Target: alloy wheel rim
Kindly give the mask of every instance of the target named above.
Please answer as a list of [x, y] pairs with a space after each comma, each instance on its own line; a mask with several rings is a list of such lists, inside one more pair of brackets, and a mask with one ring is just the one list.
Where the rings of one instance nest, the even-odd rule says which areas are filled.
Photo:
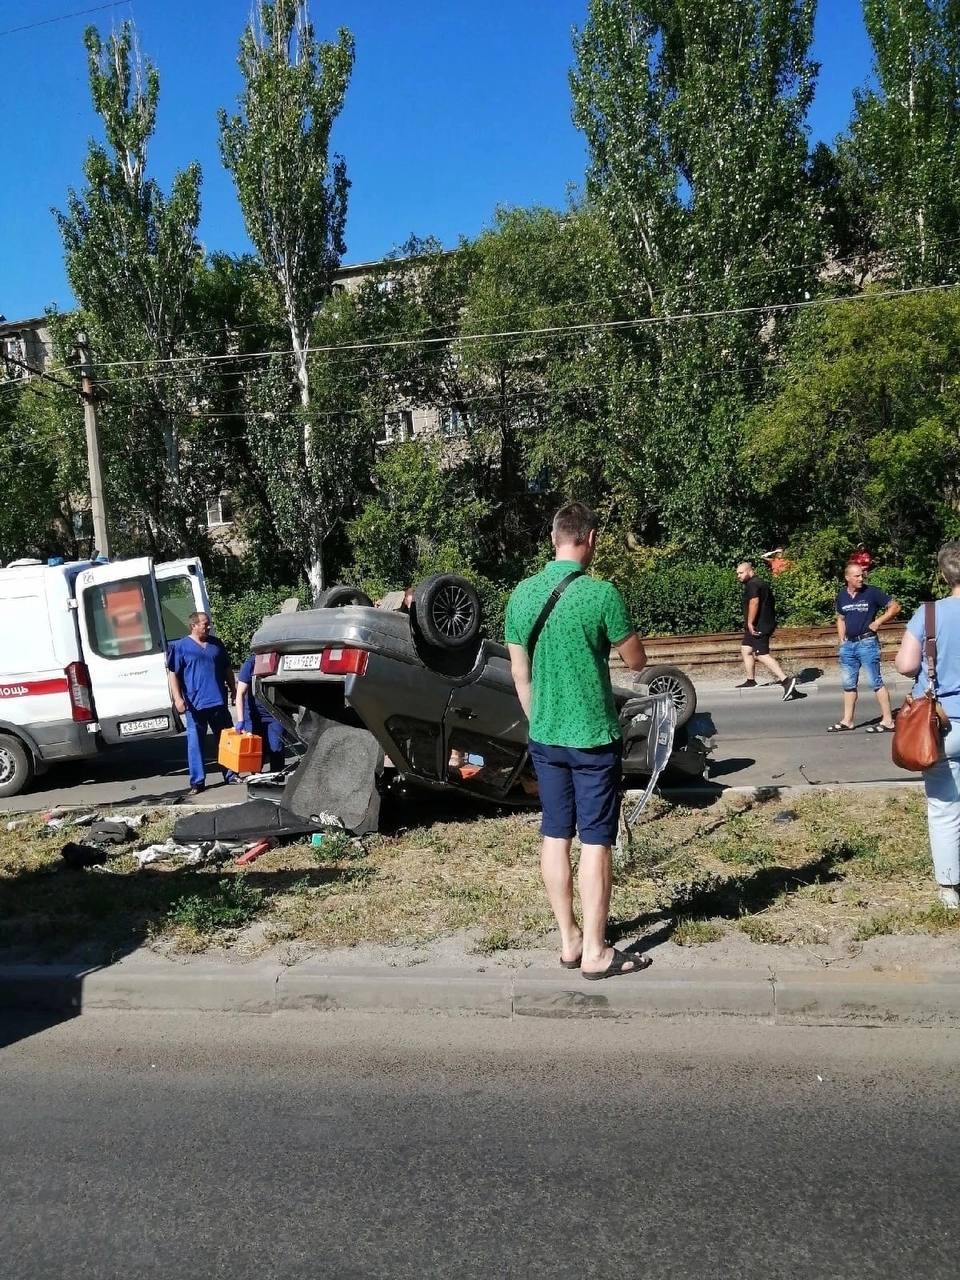
[[474, 607], [469, 595], [461, 586], [450, 584], [441, 588], [437, 593], [431, 609], [432, 619], [438, 630], [449, 639], [458, 638], [466, 634], [474, 618]]
[[684, 688], [678, 680], [670, 676], [658, 676], [649, 685], [651, 693], [658, 693], [668, 695], [679, 713], [686, 707], [686, 694]]

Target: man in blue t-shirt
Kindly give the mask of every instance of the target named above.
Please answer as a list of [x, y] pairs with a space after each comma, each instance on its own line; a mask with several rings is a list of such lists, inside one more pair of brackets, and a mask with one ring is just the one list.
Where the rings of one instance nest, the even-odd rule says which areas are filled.
[[283, 727], [272, 715], [266, 705], [254, 698], [252, 688], [254, 675], [255, 655], [250, 655], [241, 667], [237, 676], [236, 693], [236, 716], [238, 729], [259, 735], [264, 741], [265, 761], [272, 773], [284, 769], [285, 759]]
[[[210, 632], [211, 620], [205, 612], [194, 612], [189, 617], [190, 633], [169, 646], [167, 656], [168, 680], [171, 698], [186, 727], [190, 796], [200, 795], [205, 789], [206, 770], [204, 760], [203, 744], [208, 727], [218, 744], [221, 732], [234, 726], [227, 706], [228, 692], [232, 700], [235, 694], [235, 681], [228, 654], [220, 640]], [[238, 774], [221, 767], [225, 783], [238, 782]]]
[[867, 733], [891, 733], [894, 727], [889, 694], [884, 684], [880, 668], [881, 649], [877, 631], [901, 611], [901, 605], [878, 588], [866, 584], [864, 567], [850, 562], [845, 569], [845, 584], [836, 598], [836, 616], [839, 644], [838, 658], [841, 672], [843, 692], [843, 714], [841, 720], [828, 727], [828, 732], [839, 733], [853, 731], [860, 667], [866, 670], [881, 710], [881, 723], [867, 727]]

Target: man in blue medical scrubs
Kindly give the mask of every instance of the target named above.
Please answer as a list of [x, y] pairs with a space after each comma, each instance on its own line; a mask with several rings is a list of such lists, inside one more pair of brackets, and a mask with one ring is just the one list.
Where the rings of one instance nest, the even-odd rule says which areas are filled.
[[267, 706], [254, 698], [252, 690], [255, 659], [254, 655], [250, 655], [241, 667], [237, 677], [236, 707], [237, 727], [241, 730], [259, 735], [264, 741], [264, 764], [273, 773], [283, 769], [285, 762], [283, 727], [272, 715]]
[[[186, 727], [190, 796], [200, 795], [205, 789], [204, 737], [209, 728], [218, 744], [222, 730], [233, 728], [233, 723], [228, 708], [228, 691], [231, 699], [235, 696], [235, 681], [228, 654], [221, 641], [211, 633], [209, 614], [194, 611], [189, 617], [190, 633], [169, 646], [167, 655], [168, 679], [171, 698]], [[232, 771], [221, 768], [225, 783], [238, 782], [238, 775]]]

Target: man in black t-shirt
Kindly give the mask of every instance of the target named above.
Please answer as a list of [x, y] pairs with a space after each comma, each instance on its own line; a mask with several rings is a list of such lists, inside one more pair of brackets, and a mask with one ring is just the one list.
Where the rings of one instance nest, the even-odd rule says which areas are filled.
[[795, 676], [788, 676], [777, 661], [770, 654], [770, 639], [776, 628], [775, 602], [771, 586], [756, 574], [752, 561], [741, 561], [736, 568], [736, 575], [743, 588], [744, 626], [741, 649], [746, 678], [737, 688], [755, 688], [757, 683], [755, 677], [757, 660], [764, 665], [774, 676], [783, 689], [783, 700], [787, 701], [795, 696], [797, 680]]

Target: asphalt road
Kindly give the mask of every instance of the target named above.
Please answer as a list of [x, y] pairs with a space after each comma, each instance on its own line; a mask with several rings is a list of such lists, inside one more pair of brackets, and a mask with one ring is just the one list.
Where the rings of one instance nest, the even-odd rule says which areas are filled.
[[[903, 781], [908, 777], [891, 763], [889, 738], [866, 734], [863, 729], [879, 716], [872, 692], [861, 696], [858, 733], [837, 736], [826, 734], [826, 727], [840, 717], [841, 689], [836, 679], [817, 680], [811, 672], [796, 700], [783, 704], [778, 686], [738, 692], [733, 686], [736, 677], [726, 684], [698, 682], [699, 701], [698, 728], [717, 735], [709, 777], [720, 788], [730, 786], [803, 786], [814, 783]], [[184, 737], [129, 744], [86, 761], [65, 764], [38, 778], [29, 793], [0, 802], [0, 811], [40, 811], [56, 806], [142, 805], [174, 802], [188, 790]], [[237, 803], [247, 797], [244, 785], [225, 786], [217, 770], [208, 773], [206, 792], [197, 802], [209, 804]], [[896, 706], [908, 690], [908, 681], [890, 680]], [[207, 758], [213, 755], [211, 738]]]
[[35, 1024], [0, 1022], [10, 1044], [0, 1052], [0, 1254], [5, 1280], [225, 1277], [236, 1280], [396, 1277], [502, 1277], [784, 1280], [953, 1279], [957, 1272], [960, 1039], [956, 1032], [748, 1027], [702, 1023], [350, 1018], [338, 1015], [262, 1019], [101, 1013], [40, 1030]]

